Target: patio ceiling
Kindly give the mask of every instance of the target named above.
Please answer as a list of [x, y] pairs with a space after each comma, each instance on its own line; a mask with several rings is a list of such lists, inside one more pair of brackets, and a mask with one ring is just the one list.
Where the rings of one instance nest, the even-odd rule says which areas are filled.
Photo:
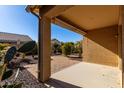
[[76, 31], [80, 33], [87, 34], [85, 33], [87, 30], [98, 29], [96, 28], [101, 28], [114, 25], [117, 25], [119, 20], [119, 6], [115, 5], [111, 6], [113, 5], [106, 6], [94, 5], [95, 6], [91, 5], [74, 6], [47, 6], [43, 5], [45, 6], [28, 6], [27, 9], [27, 10], [36, 14], [39, 15], [39, 8], [41, 7], [41, 15], [42, 13], [41, 18], [44, 14], [46, 16], [50, 16], [50, 17], [52, 20], [52, 22], [60, 26], [67, 28], [71, 30]]
[[63, 13], [60, 16], [64, 18], [65, 19], [69, 20], [76, 24], [82, 28], [87, 29], [85, 30], [89, 30], [99, 28], [113, 25], [118, 24], [119, 8], [119, 6], [75, 6], [67, 10]]

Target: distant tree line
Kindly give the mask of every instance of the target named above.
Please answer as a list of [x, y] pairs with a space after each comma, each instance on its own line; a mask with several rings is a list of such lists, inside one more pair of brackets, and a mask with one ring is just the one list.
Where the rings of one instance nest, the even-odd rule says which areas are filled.
[[[82, 39], [81, 41], [73, 42], [60, 42], [60, 41], [56, 39], [52, 39], [51, 42], [51, 54], [54, 55], [60, 55], [58, 54], [62, 55], [61, 54], [66, 56], [70, 55], [74, 55], [75, 54], [79, 56], [79, 57], [83, 57], [81, 56], [82, 54]], [[12, 45], [6, 44], [0, 44], [0, 53], [3, 54], [1, 52], [7, 47]], [[31, 53], [26, 53], [26, 55], [37, 55], [38, 53], [38, 44], [37, 42], [37, 47], [33, 50], [33, 54]]]
[[60, 41], [56, 39], [52, 39], [51, 42], [51, 53], [55, 55], [60, 54], [62, 54], [66, 56], [73, 54], [78, 54], [79, 57], [81, 57], [82, 53], [82, 41], [77, 41], [76, 43], [72, 42], [67, 42], [63, 43], [65, 42], [60, 42]]

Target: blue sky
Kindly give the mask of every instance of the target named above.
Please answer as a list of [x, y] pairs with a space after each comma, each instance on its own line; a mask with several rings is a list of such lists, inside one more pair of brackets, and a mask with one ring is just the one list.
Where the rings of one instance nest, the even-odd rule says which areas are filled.
[[[38, 35], [38, 19], [34, 16], [31, 14], [26, 12], [25, 9], [26, 6], [2, 6], [1, 4], [0, 9], [0, 32], [6, 32], [10, 33], [23, 34], [30, 36], [32, 39], [37, 41]], [[73, 41], [73, 42], [78, 41], [82, 39], [82, 36], [66, 29], [53, 24], [51, 26], [51, 38], [55, 38], [59, 40], [64, 42]]]

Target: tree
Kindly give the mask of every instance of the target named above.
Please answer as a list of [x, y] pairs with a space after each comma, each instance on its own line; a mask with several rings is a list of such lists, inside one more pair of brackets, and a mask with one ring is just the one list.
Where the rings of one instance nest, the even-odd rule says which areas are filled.
[[77, 43], [76, 41], [75, 47], [75, 51], [78, 52], [80, 58], [82, 55], [82, 41], [78, 41]]
[[51, 44], [52, 54], [62, 53], [60, 52], [62, 52], [61, 47], [61, 42], [60, 41], [56, 39], [52, 39]]
[[73, 51], [74, 47], [74, 43], [72, 42], [66, 42], [68, 43], [64, 43], [62, 46], [62, 52], [65, 56], [70, 55]]

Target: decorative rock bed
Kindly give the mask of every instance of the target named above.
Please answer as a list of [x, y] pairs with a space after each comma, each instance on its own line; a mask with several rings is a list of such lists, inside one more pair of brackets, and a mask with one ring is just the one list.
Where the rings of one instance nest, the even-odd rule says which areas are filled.
[[[44, 87], [43, 83], [40, 83], [36, 77], [29, 72], [25, 66], [26, 65], [31, 64], [27, 62], [21, 62], [20, 66], [19, 70], [20, 68], [19, 73], [17, 77], [15, 82], [24, 84], [21, 86], [24, 88], [39, 88]], [[12, 77], [15, 76], [15, 75], [17, 71], [17, 69], [14, 69], [14, 73]], [[9, 78], [9, 82], [12, 82], [14, 80], [10, 79]], [[17, 60], [16, 59], [16, 61], [17, 61]]]

